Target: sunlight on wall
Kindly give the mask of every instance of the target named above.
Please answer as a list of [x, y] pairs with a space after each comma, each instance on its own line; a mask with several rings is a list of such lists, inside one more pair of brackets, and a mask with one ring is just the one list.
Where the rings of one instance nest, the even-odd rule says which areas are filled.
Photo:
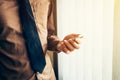
[[113, 42], [113, 14], [114, 4], [113, 0], [58, 0], [57, 3], [57, 12], [58, 34], [60, 38], [62, 38], [66, 35], [72, 33], [77, 33], [82, 34], [84, 35], [84, 39], [82, 41], [81, 48], [78, 50], [69, 55], [67, 55], [60, 53], [58, 58], [59, 62], [59, 80], [112, 80], [112, 62]]
[[114, 17], [115, 15], [114, 22], [114, 45], [113, 58], [113, 80], [120, 80], [120, 0], [115, 0], [115, 8], [114, 12], [115, 10], [115, 14]]

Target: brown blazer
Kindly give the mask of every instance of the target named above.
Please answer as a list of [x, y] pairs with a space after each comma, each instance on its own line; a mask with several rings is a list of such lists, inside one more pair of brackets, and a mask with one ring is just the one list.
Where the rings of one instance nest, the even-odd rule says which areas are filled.
[[[18, 10], [19, 6], [17, 2], [17, 0], [0, 0], [0, 80], [30, 80], [30, 78], [34, 75], [34, 71], [31, 68], [30, 64], [29, 59], [25, 45], [25, 41], [23, 37], [22, 31], [19, 18], [19, 14]], [[36, 17], [35, 13], [35, 19], [38, 31], [42, 44], [44, 52], [45, 52], [45, 54], [47, 49], [51, 50], [55, 50], [56, 46], [59, 41], [59, 40], [55, 35], [55, 30], [53, 14], [53, 9], [51, 1], [48, 0], [47, 4], [42, 0], [41, 1], [41, 5], [43, 5], [44, 6], [40, 6], [41, 11], [36, 11], [39, 13], [37, 14], [42, 13]], [[33, 11], [37, 10], [37, 8], [32, 7]], [[32, 4], [32, 0], [31, 1], [31, 6]], [[39, 21], [39, 22], [36, 21], [40, 20]]]

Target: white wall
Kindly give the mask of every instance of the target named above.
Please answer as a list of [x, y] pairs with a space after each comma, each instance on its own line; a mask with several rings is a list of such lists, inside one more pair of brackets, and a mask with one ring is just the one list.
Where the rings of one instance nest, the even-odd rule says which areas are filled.
[[78, 50], [69, 55], [65, 55], [64, 53], [60, 53], [58, 56], [59, 64], [59, 80], [112, 80], [112, 62], [113, 42], [113, 14], [114, 4], [113, 0], [57, 0], [57, 12], [58, 34], [60, 38], [62, 38], [66, 35], [70, 33], [79, 33], [84, 35], [85, 36], [83, 40], [82, 41], [81, 48]]

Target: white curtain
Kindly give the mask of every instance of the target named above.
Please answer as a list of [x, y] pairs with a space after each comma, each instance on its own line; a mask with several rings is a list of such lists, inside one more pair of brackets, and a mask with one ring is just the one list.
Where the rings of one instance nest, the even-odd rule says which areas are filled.
[[72, 33], [76, 33], [83, 34], [84, 36], [81, 43], [81, 48], [68, 55], [61, 53], [58, 56], [58, 60], [59, 66], [58, 64], [59, 72], [59, 80], [112, 80], [112, 62], [113, 42], [113, 25], [114, 1], [112, 0], [57, 0], [57, 20], [58, 34], [61, 39], [66, 35]]

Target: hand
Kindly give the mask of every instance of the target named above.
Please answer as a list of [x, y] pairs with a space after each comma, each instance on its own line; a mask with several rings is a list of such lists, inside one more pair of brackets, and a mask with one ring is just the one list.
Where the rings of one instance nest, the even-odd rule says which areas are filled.
[[63, 52], [68, 54], [69, 53], [75, 50], [80, 48], [80, 39], [84, 37], [79, 34], [69, 34], [71, 35], [67, 35], [63, 40], [59, 42], [57, 48], [59, 51], [63, 51]]

